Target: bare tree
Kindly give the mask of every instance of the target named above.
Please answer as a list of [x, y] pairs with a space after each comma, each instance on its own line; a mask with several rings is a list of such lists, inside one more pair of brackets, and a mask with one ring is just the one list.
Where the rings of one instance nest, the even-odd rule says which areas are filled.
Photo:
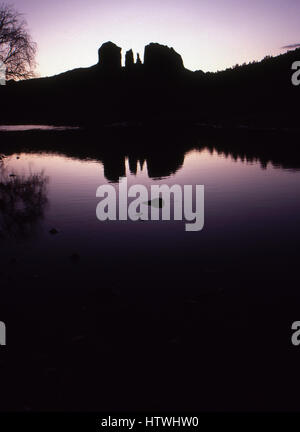
[[34, 70], [36, 66], [35, 59], [36, 49], [36, 45], [32, 40], [27, 28], [27, 24], [22, 15], [13, 6], [2, 3], [4, 4], [0, 4], [0, 64], [3, 63], [6, 68], [6, 79], [24, 79], [34, 77]]

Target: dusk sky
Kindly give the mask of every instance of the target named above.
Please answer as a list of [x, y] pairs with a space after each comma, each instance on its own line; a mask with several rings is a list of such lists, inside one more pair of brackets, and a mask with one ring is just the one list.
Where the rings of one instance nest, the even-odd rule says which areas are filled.
[[42, 76], [51, 75], [78, 67], [86, 67], [97, 63], [97, 50], [102, 43], [111, 40], [121, 47], [123, 56], [126, 50], [131, 48], [143, 57], [144, 46], [150, 42], [158, 42], [172, 47], [182, 55], [185, 67], [192, 70], [216, 71], [240, 63], [261, 59], [267, 55], [276, 55], [285, 51], [282, 47], [300, 43], [300, 0], [294, 0], [117, 0], [15, 0], [7, 3], [12, 3], [19, 11], [24, 13], [33, 38], [38, 43], [38, 73]]

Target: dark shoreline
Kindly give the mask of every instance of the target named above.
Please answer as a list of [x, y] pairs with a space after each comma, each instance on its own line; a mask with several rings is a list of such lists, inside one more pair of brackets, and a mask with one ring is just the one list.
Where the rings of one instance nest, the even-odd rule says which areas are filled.
[[72, 130], [39, 130], [0, 132], [0, 152], [10, 154], [14, 152], [29, 151], [50, 151], [81, 159], [89, 158], [111, 160], [129, 156], [139, 156], [145, 158], [155, 155], [167, 166], [177, 159], [181, 160], [188, 151], [207, 148], [211, 151], [215, 150], [222, 153], [226, 156], [248, 160], [259, 160], [262, 166], [272, 163], [276, 167], [287, 169], [300, 169], [300, 148], [298, 144], [299, 134], [298, 130], [267, 129], [225, 128], [205, 126], [183, 127], [171, 128], [152, 125], [139, 126], [134, 125], [126, 127], [108, 127]]

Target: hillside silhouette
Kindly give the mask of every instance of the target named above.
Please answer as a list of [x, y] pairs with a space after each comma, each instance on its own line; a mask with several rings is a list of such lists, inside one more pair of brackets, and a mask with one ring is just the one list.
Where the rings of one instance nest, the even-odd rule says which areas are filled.
[[20, 82], [11, 81], [0, 88], [1, 100], [5, 107], [2, 113], [2, 123], [46, 123], [79, 124], [93, 126], [118, 124], [126, 122], [131, 124], [155, 122], [159, 124], [179, 123], [184, 124], [210, 124], [263, 127], [289, 127], [294, 128], [298, 127], [297, 104], [300, 89], [291, 83], [293, 61], [300, 61], [300, 48], [275, 57], [267, 57], [260, 62], [254, 62], [215, 73], [199, 71], [193, 72], [186, 69], [180, 55], [172, 48], [155, 43], [151, 43], [145, 47], [144, 62], [141, 62], [139, 54], [135, 57], [132, 50], [127, 51], [125, 57], [125, 67], [121, 63], [121, 48], [110, 41], [100, 46], [98, 63], [92, 67], [76, 69], [52, 77], [27, 80]]

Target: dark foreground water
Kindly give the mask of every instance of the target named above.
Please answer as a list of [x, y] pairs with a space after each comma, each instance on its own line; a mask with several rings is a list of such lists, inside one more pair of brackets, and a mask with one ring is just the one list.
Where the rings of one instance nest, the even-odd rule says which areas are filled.
[[[0, 351], [0, 360], [6, 392], [2, 392], [2, 409], [41, 410], [115, 410], [156, 409], [213, 410], [294, 409], [298, 406], [294, 396], [298, 386], [297, 369], [300, 349], [291, 344], [291, 324], [299, 318], [300, 169], [295, 159], [261, 156], [218, 147], [218, 143], [190, 146], [179, 151], [129, 152], [106, 151], [98, 157], [94, 152], [63, 150], [53, 140], [53, 148], [22, 148], [17, 139], [4, 148], [1, 166], [1, 225], [0, 229], [1, 293], [0, 319], [7, 324], [7, 346]], [[185, 232], [185, 221], [119, 221], [101, 222], [96, 218], [97, 188], [105, 183], [117, 186], [119, 176], [128, 178], [128, 185], [141, 184], [149, 188], [154, 184], [205, 185], [205, 226], [200, 232]]]

